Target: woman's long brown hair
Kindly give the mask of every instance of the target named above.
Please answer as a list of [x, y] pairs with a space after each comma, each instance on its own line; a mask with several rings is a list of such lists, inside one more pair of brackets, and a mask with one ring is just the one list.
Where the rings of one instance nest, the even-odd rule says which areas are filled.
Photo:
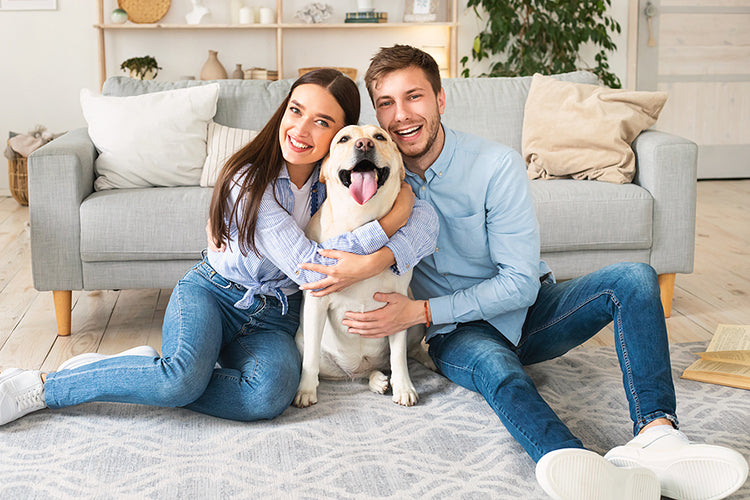
[[[249, 249], [260, 256], [255, 244], [255, 232], [260, 204], [264, 191], [269, 184], [273, 184], [274, 194], [276, 182], [284, 161], [279, 140], [279, 129], [294, 88], [304, 84], [316, 84], [328, 90], [345, 112], [345, 126], [358, 123], [360, 108], [360, 98], [357, 86], [351, 79], [337, 70], [330, 68], [324, 68], [306, 73], [294, 82], [286, 98], [255, 138], [231, 157], [224, 166], [215, 184], [209, 211], [210, 229], [216, 245], [229, 241], [231, 221], [234, 221], [238, 229], [238, 242], [241, 253], [246, 256]], [[233, 207], [229, 207], [229, 195], [234, 181], [241, 187]]]

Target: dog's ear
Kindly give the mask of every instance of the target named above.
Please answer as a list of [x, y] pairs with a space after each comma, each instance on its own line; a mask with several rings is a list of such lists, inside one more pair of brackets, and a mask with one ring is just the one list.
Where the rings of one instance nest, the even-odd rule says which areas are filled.
[[329, 154], [324, 157], [324, 158], [321, 163], [321, 165], [319, 175], [319, 182], [325, 184], [326, 182], [326, 178], [325, 173], [327, 169], [327, 164], [329, 157], [330, 159], [330, 154]]

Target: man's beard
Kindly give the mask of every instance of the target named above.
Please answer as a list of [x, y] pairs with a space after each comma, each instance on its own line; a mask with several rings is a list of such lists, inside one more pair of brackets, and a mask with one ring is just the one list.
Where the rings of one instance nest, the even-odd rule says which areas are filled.
[[[416, 159], [420, 158], [428, 153], [431, 149], [437, 139], [439, 131], [439, 123], [438, 125], [428, 131], [432, 132], [424, 148], [416, 153], [409, 153], [402, 151], [402, 156], [412, 159]], [[431, 127], [434, 124], [430, 123]]]

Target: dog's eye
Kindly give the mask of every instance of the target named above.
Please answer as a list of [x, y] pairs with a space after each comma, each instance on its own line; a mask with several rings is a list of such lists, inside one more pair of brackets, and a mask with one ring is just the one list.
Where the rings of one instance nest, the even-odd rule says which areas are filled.
[[344, 135], [339, 139], [338, 143], [344, 143], [350, 140], [350, 136]]
[[378, 133], [374, 135], [374, 138], [379, 141], [386, 141], [386, 137], [382, 134]]

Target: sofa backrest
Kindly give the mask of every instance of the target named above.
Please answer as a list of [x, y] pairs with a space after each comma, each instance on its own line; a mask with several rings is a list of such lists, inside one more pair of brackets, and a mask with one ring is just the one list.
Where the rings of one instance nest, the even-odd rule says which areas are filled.
[[[446, 94], [446, 108], [442, 122], [448, 127], [475, 134], [512, 147], [520, 152], [524, 107], [533, 77], [509, 77], [505, 78], [443, 78], [443, 84]], [[215, 121], [224, 125], [257, 131], [264, 125], [288, 93], [294, 80], [288, 79], [273, 82], [261, 80], [219, 80], [220, 91]], [[105, 83], [102, 93], [113, 96], [127, 96], [201, 85], [209, 82], [195, 81], [168, 82], [135, 80], [127, 77], [118, 76], [109, 78]], [[363, 80], [358, 82], [362, 104], [360, 123], [378, 123]], [[597, 84], [596, 76], [590, 72], [580, 71], [554, 76], [560, 80], [584, 83]]]

